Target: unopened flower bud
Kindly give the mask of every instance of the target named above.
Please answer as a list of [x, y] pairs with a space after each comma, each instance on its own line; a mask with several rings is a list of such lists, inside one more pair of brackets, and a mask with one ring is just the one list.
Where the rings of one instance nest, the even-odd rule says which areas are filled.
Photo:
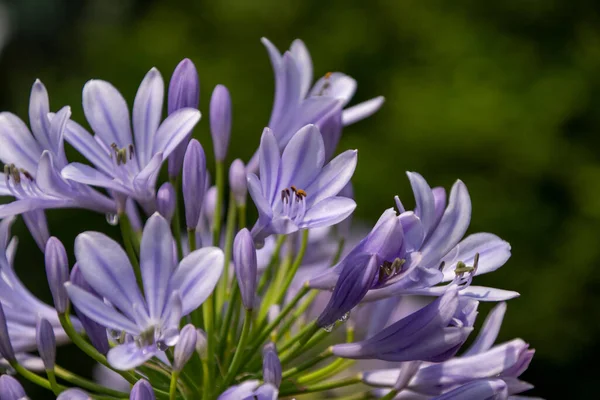
[[217, 187], [213, 186], [208, 188], [206, 192], [204, 197], [204, 201], [202, 213], [206, 218], [210, 227], [212, 226], [214, 221], [216, 209], [217, 200], [218, 196]]
[[[109, 345], [105, 327], [90, 319], [85, 314], [81, 312], [74, 306], [74, 310], [84, 329], [93, 346], [102, 354], [106, 355], [109, 349]], [[97, 294], [85, 280], [77, 264], [75, 264], [71, 272], [70, 278], [70, 282], [75, 285], [97, 296]]]
[[58, 395], [57, 400], [91, 400], [92, 398], [89, 394], [81, 389], [75, 388], [65, 390]]
[[129, 400], [155, 400], [155, 396], [152, 387], [148, 381], [141, 379], [134, 385], [130, 393]]
[[196, 329], [197, 336], [196, 340], [195, 349], [201, 359], [206, 359], [207, 352], [207, 337], [205, 332], [201, 329]]
[[247, 186], [246, 169], [244, 164], [241, 159], [237, 159], [232, 162], [229, 171], [229, 184], [237, 205], [242, 206], [246, 204], [247, 190]]
[[169, 182], [165, 182], [159, 189], [156, 196], [157, 211], [170, 223], [174, 214], [175, 209], [176, 205], [176, 194], [174, 188]]
[[7, 322], [2, 304], [0, 302], [0, 356], [6, 360], [11, 363], [16, 361], [14, 351], [10, 339], [8, 331]]
[[28, 399], [28, 398], [21, 384], [16, 379], [11, 376], [7, 375], [2, 375], [0, 378], [0, 398], [3, 400], [19, 400]]
[[42, 318], [38, 322], [36, 328], [36, 340], [39, 354], [44, 364], [46, 370], [53, 370], [55, 365], [56, 353], [56, 340], [52, 325], [47, 320]]
[[187, 324], [189, 325], [184, 326], [180, 333], [179, 339], [176, 344], [174, 350], [174, 356], [173, 369], [180, 372], [191, 357], [195, 349], [198, 334], [197, 336], [196, 328], [191, 324]]
[[[186, 58], [179, 63], [174, 71], [169, 84], [168, 95], [168, 113], [170, 114], [182, 108], [189, 107], [197, 109], [199, 104], [199, 80], [196, 68], [192, 61]], [[169, 177], [174, 178], [178, 176], [181, 170], [186, 149], [191, 137], [191, 132], [188, 137], [181, 142], [171, 154], [168, 159], [168, 173]]]
[[189, 144], [186, 151], [183, 164], [182, 188], [185, 211], [186, 225], [188, 229], [195, 229], [198, 223], [203, 204], [206, 181], [206, 160], [204, 151], [198, 140], [192, 139]]
[[230, 95], [228, 89], [222, 85], [217, 85], [213, 91], [210, 103], [210, 125], [215, 157], [217, 161], [223, 161], [226, 156], [230, 138], [231, 128], [232, 108]]
[[67, 292], [63, 284], [69, 280], [69, 265], [65, 248], [61, 242], [56, 237], [52, 237], [46, 242], [45, 253], [45, 265], [48, 282], [53, 299], [55, 307], [58, 313], [65, 313], [69, 303]]
[[275, 344], [269, 341], [263, 348], [262, 354], [263, 356], [263, 379], [266, 384], [272, 384], [278, 388], [280, 386], [282, 378], [282, 368], [280, 360], [278, 356]]
[[234, 240], [233, 253], [233, 259], [235, 268], [236, 276], [240, 290], [243, 304], [246, 309], [253, 309], [256, 288], [257, 270], [257, 259], [255, 246], [251, 234], [248, 229], [244, 228], [236, 236]]

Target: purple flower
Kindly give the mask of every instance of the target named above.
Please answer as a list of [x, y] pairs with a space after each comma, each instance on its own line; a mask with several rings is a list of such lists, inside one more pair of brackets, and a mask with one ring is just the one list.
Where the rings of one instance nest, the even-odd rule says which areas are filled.
[[3, 400], [23, 400], [28, 398], [21, 384], [14, 378], [8, 375], [0, 375], [0, 398]]
[[307, 125], [294, 135], [281, 154], [277, 145], [275, 137], [270, 129], [266, 128], [263, 133], [259, 150], [260, 158], [260, 180], [255, 174], [248, 174], [248, 189], [259, 213], [259, 219], [251, 230], [256, 244], [262, 244], [265, 238], [274, 233], [287, 234], [303, 229], [331, 226], [343, 220], [352, 213], [356, 205], [352, 199], [336, 196], [348, 182], [354, 172], [357, 161], [357, 150], [347, 150], [323, 167], [325, 161], [323, 140], [317, 127], [313, 125]]
[[252, 309], [254, 306], [254, 300], [256, 295], [257, 267], [257, 260], [256, 251], [252, 237], [248, 229], [244, 228], [238, 232], [235, 238], [233, 248], [233, 258], [238, 285], [240, 289], [243, 304], [246, 309]]
[[[479, 334], [469, 349], [459, 357], [455, 357], [441, 363], [429, 364], [422, 364], [407, 383], [407, 389], [415, 393], [430, 396], [440, 395], [451, 392], [462, 386], [483, 380], [498, 378], [504, 380], [507, 386], [509, 395], [517, 394], [532, 388], [528, 383], [518, 380], [519, 376], [526, 370], [535, 352], [529, 349], [528, 345], [520, 339], [515, 339], [499, 345], [493, 346], [501, 326], [506, 307], [506, 303], [500, 303], [491, 311], [483, 325]], [[397, 368], [372, 371], [363, 374], [363, 380], [366, 384], [378, 387], [393, 387], [403, 372], [404, 366]]]
[[[274, 132], [278, 148], [283, 149], [299, 129], [307, 124], [318, 124], [328, 135], [325, 145], [326, 160], [333, 153], [341, 132], [341, 126], [349, 125], [369, 116], [376, 112], [383, 103], [383, 97], [375, 98], [342, 111], [353, 96], [356, 89], [356, 80], [340, 72], [328, 73], [317, 81], [311, 89], [311, 85], [313, 78], [313, 67], [311, 58], [307, 48], [301, 40], [295, 40], [288, 51], [282, 55], [267, 38], [261, 40], [267, 49], [275, 75], [275, 96], [273, 108], [268, 127]], [[248, 170], [252, 172], [257, 170], [260, 157], [256, 154], [248, 164]], [[334, 136], [329, 141], [330, 133]]]
[[387, 327], [377, 334], [361, 342], [333, 345], [333, 352], [336, 356], [354, 359], [376, 359], [388, 361], [410, 361], [417, 360], [435, 362], [442, 361], [452, 357], [459, 349], [465, 341], [472, 330], [478, 304], [476, 301], [460, 298], [456, 287], [450, 287], [444, 294], [425, 307]]
[[200, 118], [200, 111], [190, 108], [183, 108], [171, 113], [161, 124], [164, 88], [163, 80], [157, 69], [153, 68], [147, 73], [138, 90], [134, 103], [132, 116], [133, 122], [133, 135], [130, 126], [129, 110], [125, 100], [115, 87], [106, 81], [92, 80], [86, 83], [83, 90], [83, 108], [87, 119], [95, 134], [91, 135], [78, 124], [71, 122], [67, 125], [66, 139], [83, 155], [92, 163], [94, 167], [79, 163], [72, 163], [63, 169], [62, 176], [71, 180], [108, 189], [136, 199], [143, 204], [153, 200], [157, 175], [163, 162], [188, 135]]
[[[186, 58], [181, 61], [177, 66], [174, 71], [169, 84], [168, 95], [168, 113], [171, 114], [180, 109], [188, 107], [198, 109], [199, 103], [199, 92], [200, 90], [198, 73], [195, 66], [192, 61]], [[181, 170], [186, 148], [191, 137], [191, 133], [179, 144], [168, 158], [168, 173], [170, 178], [176, 178], [179, 174]]]
[[[60, 172], [67, 162], [63, 145], [65, 127], [69, 120], [71, 112], [69, 107], [64, 107], [55, 114], [50, 114], [48, 94], [43, 84], [38, 79], [34, 84], [31, 92], [29, 112], [31, 131], [20, 118], [9, 112], [0, 113], [0, 161], [5, 164], [4, 173], [0, 179], [0, 195], [14, 196], [16, 200], [7, 204], [0, 205], [0, 218], [17, 214], [52, 208], [85, 208], [104, 213], [116, 211], [114, 201], [87, 186], [74, 182], [68, 182], [61, 177]], [[41, 212], [29, 215], [24, 219], [42, 250], [48, 236], [45, 218]]]
[[507, 385], [502, 379], [486, 379], [471, 382], [455, 389], [442, 395], [435, 397], [436, 400], [453, 400], [468, 399], [491, 400], [502, 400], [507, 399], [509, 394]]
[[222, 85], [217, 85], [214, 90], [211, 98], [210, 107], [210, 121], [211, 133], [215, 157], [217, 161], [223, 161], [226, 157], [231, 131], [231, 111], [232, 113], [231, 98], [228, 89]]
[[[431, 189], [421, 175], [408, 172], [408, 176], [414, 191], [417, 206], [415, 211], [406, 211], [396, 197], [399, 215], [392, 209], [386, 209], [373, 229], [338, 265], [311, 279], [309, 283], [313, 288], [328, 289], [334, 288], [331, 300], [320, 318], [320, 322], [325, 327], [363, 301], [371, 301], [402, 294], [441, 295], [446, 291], [446, 287], [436, 285], [448, 281], [462, 285], [459, 294], [484, 301], [502, 301], [518, 296], [516, 292], [470, 285], [473, 276], [493, 271], [502, 266], [510, 256], [510, 245], [495, 235], [488, 233], [476, 233], [461, 240], [469, 225], [471, 213], [471, 202], [465, 185], [460, 180], [454, 184], [447, 207], [445, 193], [442, 188]], [[479, 262], [474, 268], [476, 254]]]
[[137, 382], [133, 387], [130, 394], [130, 400], [155, 400], [154, 390], [148, 381], [142, 379]]
[[74, 305], [92, 320], [117, 332], [124, 332], [125, 339], [107, 353], [108, 362], [115, 368], [126, 370], [138, 366], [176, 343], [179, 335], [179, 324], [181, 317], [187, 315], [205, 301], [214, 288], [222, 272], [223, 254], [219, 248], [208, 247], [192, 252], [181, 261], [178, 266], [175, 265], [173, 239], [169, 225], [163, 217], [156, 213], [146, 222], [140, 246], [140, 265], [145, 297], [140, 291], [132, 267], [126, 254], [117, 242], [98, 232], [87, 232], [79, 235], [75, 241], [75, 253], [79, 267], [85, 279], [92, 288], [110, 304], [107, 304], [91, 293], [71, 283], [66, 284], [67, 290]]

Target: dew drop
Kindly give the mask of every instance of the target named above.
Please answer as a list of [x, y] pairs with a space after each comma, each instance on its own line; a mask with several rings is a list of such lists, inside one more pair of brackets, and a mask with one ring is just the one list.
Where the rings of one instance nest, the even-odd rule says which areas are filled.
[[107, 223], [112, 226], [116, 226], [119, 222], [119, 218], [117, 214], [112, 213], [108, 213], [105, 215]]
[[350, 313], [349, 311], [347, 312], [341, 316], [338, 320], [338, 322], [344, 322], [348, 320]]
[[335, 326], [335, 324], [330, 324], [332, 325], [325, 326], [323, 329], [324, 331], [329, 333], [333, 331], [333, 329]]

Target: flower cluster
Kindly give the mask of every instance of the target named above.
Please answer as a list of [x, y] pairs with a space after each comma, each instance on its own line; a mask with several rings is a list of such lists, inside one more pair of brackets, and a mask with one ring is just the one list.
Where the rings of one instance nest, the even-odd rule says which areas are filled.
[[[495, 345], [508, 301], [519, 293], [473, 284], [477, 276], [501, 268], [510, 257], [510, 244], [490, 232], [465, 235], [471, 219], [471, 202], [466, 185], [458, 180], [447, 195], [444, 188], [432, 188], [419, 173], [407, 172], [415, 200], [415, 210], [406, 210], [398, 196], [369, 232], [351, 231], [354, 202], [351, 181], [359, 158], [356, 150], [337, 151], [343, 128], [375, 113], [383, 104], [382, 96], [347, 108], [356, 90], [356, 80], [340, 72], [327, 73], [313, 84], [312, 63], [307, 47], [298, 39], [282, 55], [270, 41], [263, 39], [275, 73], [274, 107], [255, 154], [246, 164], [239, 159], [226, 163], [232, 128], [232, 102], [228, 88], [217, 84], [210, 100], [208, 116], [215, 160], [214, 173], [209, 175], [204, 146], [191, 136], [200, 119], [198, 72], [187, 58], [175, 68], [167, 89], [168, 116], [162, 117], [165, 89], [162, 75], [153, 67], [142, 80], [130, 112], [125, 98], [108, 82], [92, 79], [83, 88], [83, 109], [92, 133], [71, 119], [69, 106], [52, 113], [45, 85], [36, 80], [31, 93], [28, 126], [13, 113], [0, 113], [0, 160], [5, 164], [0, 193], [13, 199], [0, 207], [0, 367], [0, 399], [28, 398], [19, 380], [27, 380], [54, 393], [58, 399], [277, 399], [312, 393], [319, 398], [342, 397], [351, 387], [353, 399], [507, 399], [533, 387], [520, 379], [535, 354], [521, 338]], [[20, 214], [45, 257], [45, 270], [54, 305], [44, 304], [24, 287], [13, 268], [17, 243], [9, 228]], [[44, 210], [57, 208], [81, 208], [105, 214], [110, 225], [120, 225], [120, 242], [100, 232], [81, 232], [71, 244], [51, 236]], [[103, 372], [92, 381], [56, 364], [56, 346], [71, 342], [97, 363]], [[473, 333], [479, 303], [497, 302], [477, 335]], [[65, 140], [90, 163], [68, 162], [65, 153]], [[168, 181], [158, 184], [159, 172], [167, 160]], [[462, 347], [471, 336], [476, 337], [468, 349]], [[246, 223], [256, 207], [257, 218]], [[254, 207], [247, 209], [248, 194]]]

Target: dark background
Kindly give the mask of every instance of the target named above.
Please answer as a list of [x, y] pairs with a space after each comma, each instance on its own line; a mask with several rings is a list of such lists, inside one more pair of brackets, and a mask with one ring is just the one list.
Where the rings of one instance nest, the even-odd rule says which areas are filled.
[[[504, 268], [475, 282], [519, 291], [522, 297], [510, 301], [500, 340], [522, 337], [538, 351], [524, 378], [538, 386], [532, 394], [552, 398], [583, 398], [596, 392], [600, 302], [600, 145], [597, 134], [600, 129], [600, 4], [591, 0], [423, 1], [306, 1], [256, 0], [252, 1], [14, 0], [1, 3], [0, 28], [5, 45], [0, 56], [0, 109], [13, 111], [26, 120], [30, 86], [39, 77], [49, 89], [52, 110], [71, 104], [74, 119], [83, 122], [80, 90], [90, 77], [114, 82], [132, 105], [137, 86], [149, 68], [155, 65], [167, 80], [180, 59], [190, 57], [198, 68], [201, 80], [201, 111], [207, 116], [210, 93], [218, 82], [227, 85], [233, 97], [234, 119], [230, 154], [247, 160], [254, 150], [263, 126], [268, 122], [273, 96], [273, 76], [268, 57], [259, 40], [264, 35], [283, 51], [296, 37], [304, 40], [312, 54], [316, 78], [330, 71], [344, 71], [360, 82], [354, 102], [384, 94], [387, 102], [376, 116], [346, 129], [340, 148], [359, 148], [359, 166], [354, 179], [358, 218], [370, 222], [393, 203], [392, 196], [398, 193], [408, 207], [413, 201], [404, 170], [420, 171], [432, 185], [450, 186], [458, 177], [468, 185], [473, 203], [473, 216], [470, 232], [491, 231], [512, 243], [513, 256]], [[118, 233], [101, 215], [69, 210], [48, 212], [52, 232], [71, 249], [74, 236], [83, 228]], [[21, 240], [17, 261], [18, 273], [35, 293], [48, 300], [41, 254], [19, 221], [14, 230]], [[90, 366], [77, 350], [60, 351], [60, 362], [82, 371]], [[194, 131], [205, 147], [211, 148], [206, 117]], [[45, 395], [28, 389], [34, 400]]]

